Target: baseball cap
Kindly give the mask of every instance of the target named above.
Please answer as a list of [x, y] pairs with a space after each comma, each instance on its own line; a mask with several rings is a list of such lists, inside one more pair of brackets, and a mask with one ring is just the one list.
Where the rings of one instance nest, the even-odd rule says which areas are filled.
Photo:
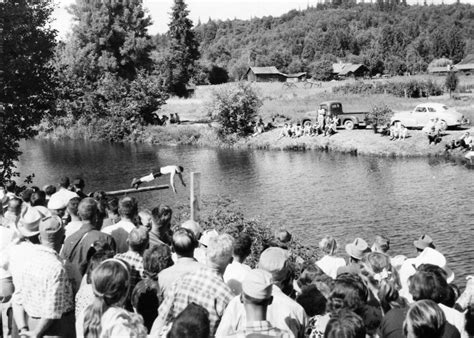
[[272, 293], [272, 288], [273, 282], [272, 275], [268, 272], [261, 269], [254, 269], [247, 272], [245, 277], [242, 283], [242, 290], [244, 294], [253, 298], [260, 300], [267, 299], [271, 297]]

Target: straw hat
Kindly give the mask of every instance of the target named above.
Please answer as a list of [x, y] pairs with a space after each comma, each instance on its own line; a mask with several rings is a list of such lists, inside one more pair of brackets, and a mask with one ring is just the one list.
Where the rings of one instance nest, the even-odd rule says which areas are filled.
[[359, 260], [363, 259], [366, 253], [367, 253], [371, 251], [366, 241], [361, 238], [357, 238], [351, 243], [347, 244], [345, 248], [348, 255]]
[[24, 210], [18, 223], [18, 231], [25, 237], [30, 237], [35, 236], [39, 234], [39, 227], [40, 221], [45, 216], [35, 208], [30, 207]]
[[419, 239], [414, 241], [414, 246], [418, 249], [423, 250], [428, 247], [434, 246], [432, 238], [428, 235], [424, 234]]

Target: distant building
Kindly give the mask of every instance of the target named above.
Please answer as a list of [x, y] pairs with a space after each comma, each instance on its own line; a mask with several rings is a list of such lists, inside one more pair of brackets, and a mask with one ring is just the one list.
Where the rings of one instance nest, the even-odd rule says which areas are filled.
[[291, 74], [287, 74], [286, 77], [287, 77], [286, 80], [288, 82], [298, 82], [302, 81], [307, 78], [307, 73], [305, 72], [301, 72], [299, 73]]
[[455, 68], [460, 72], [467, 75], [471, 75], [474, 74], [474, 54], [469, 54], [459, 63], [455, 65]]
[[428, 67], [428, 71], [430, 74], [439, 75], [444, 75], [451, 71], [456, 72], [458, 71], [456, 67], [457, 66], [448, 65], [447, 66], [433, 67]]
[[366, 66], [362, 64], [342, 63], [336, 63], [334, 64], [333, 65], [333, 73], [335, 76], [342, 77], [355, 77], [353, 78], [364, 77], [369, 71], [369, 70]]
[[251, 82], [285, 82], [287, 78], [286, 74], [281, 73], [276, 67], [273, 66], [269, 67], [249, 67], [246, 73], [247, 80]]

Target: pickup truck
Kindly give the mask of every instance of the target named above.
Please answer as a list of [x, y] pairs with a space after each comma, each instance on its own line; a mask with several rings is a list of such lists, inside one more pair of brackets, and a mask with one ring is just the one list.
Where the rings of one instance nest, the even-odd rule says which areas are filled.
[[423, 128], [431, 119], [438, 118], [441, 125], [441, 130], [445, 130], [449, 127], [458, 127], [466, 122], [463, 115], [452, 108], [440, 103], [424, 103], [416, 106], [413, 111], [395, 113], [391, 119], [392, 122], [401, 122], [406, 128]]
[[[326, 114], [329, 114], [329, 116], [338, 116], [338, 126], [343, 127], [348, 130], [360, 127], [367, 127], [366, 118], [368, 112], [344, 112], [342, 107], [342, 103], [337, 101], [327, 101], [320, 103], [318, 109], [322, 108], [326, 110]], [[309, 117], [302, 120], [303, 127], [307, 123], [312, 123], [312, 118]], [[315, 114], [317, 119], [317, 111], [307, 112], [312, 115]]]

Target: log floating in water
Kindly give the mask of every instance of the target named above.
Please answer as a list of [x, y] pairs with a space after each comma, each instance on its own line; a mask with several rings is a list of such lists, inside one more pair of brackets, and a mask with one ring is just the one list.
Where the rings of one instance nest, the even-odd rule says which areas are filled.
[[128, 194], [142, 192], [150, 191], [159, 190], [169, 189], [169, 185], [160, 185], [156, 186], [153, 186], [141, 187], [137, 189], [133, 188], [126, 189], [114, 191], [106, 192], [107, 197], [108, 196], [114, 196]]

